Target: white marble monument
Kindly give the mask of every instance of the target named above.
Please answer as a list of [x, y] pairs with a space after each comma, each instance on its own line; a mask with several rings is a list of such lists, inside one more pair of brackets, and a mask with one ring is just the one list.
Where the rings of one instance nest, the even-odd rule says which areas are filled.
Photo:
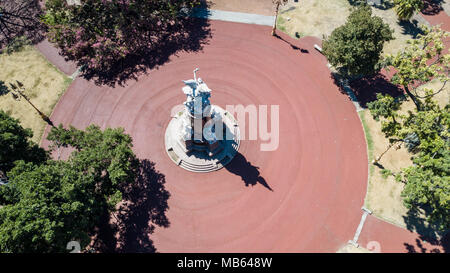
[[208, 172], [218, 170], [230, 162], [239, 149], [240, 137], [239, 127], [234, 117], [223, 109], [210, 103], [210, 99], [212, 91], [201, 78], [197, 78], [196, 72], [200, 70], [198, 68], [194, 70], [194, 79], [183, 81], [186, 85], [181, 89], [186, 96], [184, 104], [183, 110], [175, 114], [167, 127], [165, 135], [165, 142], [166, 150], [171, 160], [184, 169], [195, 172]]

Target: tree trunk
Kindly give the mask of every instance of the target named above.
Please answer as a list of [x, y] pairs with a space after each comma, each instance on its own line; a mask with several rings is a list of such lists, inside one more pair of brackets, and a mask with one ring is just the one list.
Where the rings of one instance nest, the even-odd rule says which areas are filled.
[[389, 144], [388, 148], [382, 153], [371, 162], [374, 164], [378, 164], [384, 154], [385, 154], [395, 145], [392, 143], [390, 144]]
[[407, 85], [405, 85], [404, 88], [406, 92], [411, 99], [414, 103], [417, 109], [417, 111], [421, 111], [422, 107], [421, 109], [421, 104], [419, 100], [411, 93]]
[[279, 1], [276, 5], [275, 16], [275, 21], [273, 26], [271, 35], [274, 36], [275, 36], [276, 27], [277, 23], [278, 14], [280, 5], [280, 3]]

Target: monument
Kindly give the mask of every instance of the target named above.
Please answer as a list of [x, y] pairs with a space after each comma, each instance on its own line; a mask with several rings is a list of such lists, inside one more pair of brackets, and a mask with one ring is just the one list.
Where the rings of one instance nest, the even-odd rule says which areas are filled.
[[201, 78], [197, 78], [198, 67], [194, 71], [194, 79], [183, 81], [185, 85], [181, 91], [186, 95], [186, 100], [183, 104], [183, 110], [179, 111], [173, 116], [166, 130], [165, 137], [165, 148], [171, 160], [179, 166], [189, 171], [198, 172], [209, 172], [218, 170], [230, 162], [237, 152], [239, 148], [240, 140], [240, 133], [238, 124], [233, 116], [228, 112], [216, 105], [212, 105], [210, 101], [212, 91]]

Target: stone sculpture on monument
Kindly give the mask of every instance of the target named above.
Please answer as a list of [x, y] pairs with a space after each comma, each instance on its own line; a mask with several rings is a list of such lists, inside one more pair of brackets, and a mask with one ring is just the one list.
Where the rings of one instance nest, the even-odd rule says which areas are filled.
[[237, 152], [239, 148], [239, 128], [237, 123], [233, 116], [218, 106], [211, 104], [210, 100], [212, 91], [202, 79], [197, 77], [198, 68], [194, 70], [194, 79], [183, 81], [186, 85], [181, 89], [186, 96], [183, 110], [179, 112], [173, 117], [166, 130], [165, 139], [166, 150], [172, 160], [178, 165], [187, 170], [197, 172], [207, 172], [217, 170], [228, 164]]

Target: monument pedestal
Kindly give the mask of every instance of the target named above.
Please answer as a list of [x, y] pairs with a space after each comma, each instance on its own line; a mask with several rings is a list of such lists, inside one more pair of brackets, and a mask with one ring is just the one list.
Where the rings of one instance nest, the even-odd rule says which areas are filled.
[[187, 98], [184, 104], [184, 109], [176, 114], [169, 123], [165, 133], [165, 147], [168, 154], [172, 161], [184, 169], [195, 172], [208, 172], [218, 170], [230, 162], [237, 152], [240, 144], [240, 133], [238, 125], [233, 116], [218, 106], [210, 104], [211, 89], [199, 78], [197, 81], [196, 73], [199, 69], [194, 69], [194, 79], [183, 81], [186, 85], [181, 89]]
[[173, 162], [184, 169], [194, 172], [209, 172], [219, 170], [231, 161], [238, 151], [240, 143], [240, 131], [237, 122], [232, 115], [228, 113], [220, 107], [213, 105], [213, 109], [223, 117], [223, 139], [212, 144], [204, 143], [199, 144], [192, 140], [185, 141], [181, 138], [179, 129], [180, 125], [183, 121], [184, 111], [180, 112], [172, 118], [165, 132], [165, 145], [166, 151]]

